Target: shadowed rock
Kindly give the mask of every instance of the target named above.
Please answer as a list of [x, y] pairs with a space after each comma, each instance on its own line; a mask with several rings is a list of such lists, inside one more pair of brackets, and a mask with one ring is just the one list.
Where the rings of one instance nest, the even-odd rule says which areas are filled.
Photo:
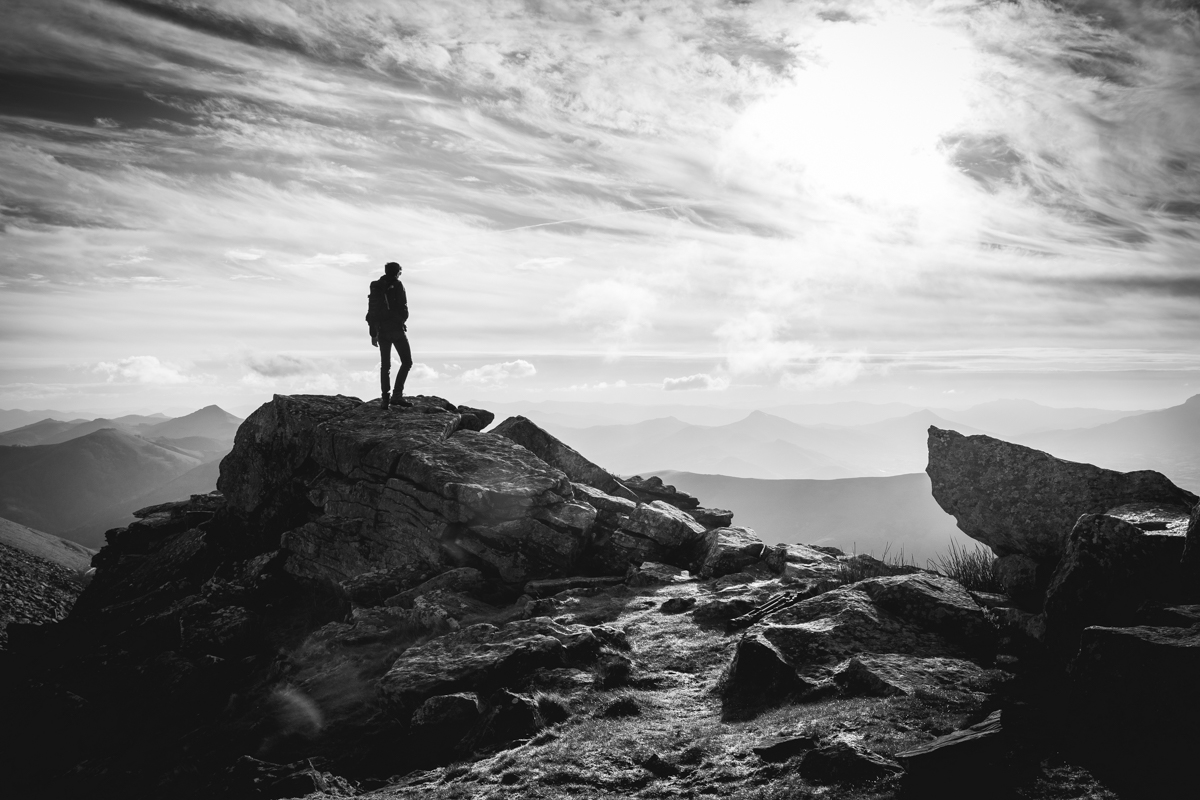
[[1047, 592], [1044, 609], [1048, 642], [1066, 656], [1073, 655], [1080, 631], [1090, 625], [1130, 625], [1139, 608], [1149, 599], [1165, 600], [1177, 585], [1179, 563], [1184, 547], [1184, 537], [1164, 531], [1147, 531], [1116, 517], [1099, 514], [1085, 514], [1079, 518], [1068, 539], [1065, 552]]
[[932, 481], [933, 496], [941, 507], [956, 518], [961, 531], [990, 547], [999, 556], [1022, 553], [1041, 563], [1055, 564], [1062, 554], [1067, 536], [1080, 514], [1101, 513], [1129, 503], [1154, 503], [1192, 507], [1197, 496], [1174, 485], [1165, 476], [1153, 471], [1120, 472], [1059, 459], [1038, 450], [1009, 443], [982, 435], [968, 436], [930, 426], [928, 439], [929, 459], [927, 471]]

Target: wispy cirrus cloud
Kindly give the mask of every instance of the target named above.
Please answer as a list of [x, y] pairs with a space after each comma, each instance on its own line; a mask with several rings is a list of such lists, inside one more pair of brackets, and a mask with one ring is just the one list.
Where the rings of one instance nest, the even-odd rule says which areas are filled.
[[1103, 0], [1103, 15], [1049, 2], [916, 6], [841, 0], [832, 4], [587, 2], [513, 5], [506, 2], [306, 2], [19, 0], [7, 5], [0, 64], [9, 93], [0, 112], [1, 335], [20, 342], [22, 358], [55, 359], [61, 339], [84, 341], [82, 358], [116, 364], [154, 329], [162, 359], [191, 364], [199, 349], [318, 352], [331, 364], [364, 347], [365, 275], [389, 259], [420, 266], [407, 273], [414, 348], [512, 363], [519, 352], [723, 358], [722, 370], [803, 389], [856, 381], [888, 353], [1051, 346], [1172, 352], [1200, 340], [1194, 304], [1200, 221], [1200, 91], [1200, 22], [1171, 3]]

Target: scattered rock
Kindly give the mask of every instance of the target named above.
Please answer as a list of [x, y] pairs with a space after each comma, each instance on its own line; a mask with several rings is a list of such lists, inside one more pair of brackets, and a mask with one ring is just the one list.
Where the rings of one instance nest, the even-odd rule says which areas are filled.
[[663, 602], [659, 609], [663, 614], [678, 614], [686, 612], [696, 607], [696, 599], [693, 597], [674, 597]]
[[635, 493], [641, 502], [650, 503], [656, 501], [663, 501], [679, 509], [690, 511], [700, 507], [700, 501], [689, 494], [679, 491], [674, 486], [664, 484], [662, 480], [655, 475], [644, 479], [639, 476], [634, 476], [624, 481], [625, 485]]
[[489, 697], [484, 713], [474, 727], [465, 737], [459, 747], [460, 752], [469, 753], [488, 747], [506, 744], [531, 737], [546, 725], [535, 701], [530, 697], [503, 689]]
[[954, 516], [963, 532], [989, 546], [999, 556], [1023, 553], [1039, 563], [1056, 564], [1063, 552], [1067, 535], [1081, 514], [1097, 514], [1128, 503], [1154, 503], [1193, 506], [1197, 500], [1196, 495], [1181, 489], [1157, 472], [1141, 471], [1125, 473], [1059, 459], [1043, 452], [982, 435], [968, 436], [930, 426], [928, 439], [930, 475], [934, 497], [941, 507]]
[[667, 564], [647, 561], [639, 565], [630, 567], [625, 578], [626, 584], [635, 588], [682, 583], [692, 580], [689, 571]]
[[600, 711], [599, 716], [612, 719], [617, 718], [632, 717], [641, 715], [641, 708], [636, 699], [631, 696], [626, 695], [618, 698], [608, 704]]
[[962, 792], [962, 787], [977, 783], [981, 775], [998, 776], [1009, 751], [1009, 743], [1005, 737], [1000, 710], [992, 712], [985, 720], [968, 727], [937, 738], [932, 741], [896, 754], [895, 758], [906, 770], [906, 787], [920, 792], [949, 791]]
[[710, 529], [714, 528], [727, 527], [732, 524], [733, 512], [721, 509], [700, 508], [688, 509], [688, 513], [698, 522], [706, 528]]
[[786, 561], [786, 549], [777, 547], [768, 547], [751, 529], [723, 527], [707, 532], [705, 547], [707, 553], [700, 567], [700, 576], [704, 578], [720, 577], [729, 574], [739, 572], [753, 564], [762, 563], [774, 572], [782, 572]]
[[662, 778], [672, 777], [680, 774], [681, 770], [677, 765], [663, 759], [657, 754], [653, 754], [642, 762], [642, 766], [655, 777]]
[[713, 625], [725, 625], [732, 619], [748, 613], [754, 609], [757, 604], [749, 598], [740, 597], [720, 598], [698, 605], [693, 612], [693, 618], [697, 623]]
[[859, 743], [847, 738], [836, 738], [830, 742], [807, 752], [801, 760], [799, 770], [803, 777], [819, 783], [863, 783], [875, 781], [900, 773], [902, 769], [898, 764], [868, 749]]
[[779, 740], [767, 745], [763, 745], [752, 748], [752, 752], [765, 762], [774, 763], [784, 762], [817, 746], [817, 738], [810, 735], [800, 735]]

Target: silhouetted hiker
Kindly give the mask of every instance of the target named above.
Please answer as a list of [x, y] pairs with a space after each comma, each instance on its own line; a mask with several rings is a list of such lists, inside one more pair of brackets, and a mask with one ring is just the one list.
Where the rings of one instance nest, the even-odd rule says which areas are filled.
[[[368, 311], [366, 317], [370, 331], [372, 344], [380, 349], [381, 410], [386, 410], [392, 405], [407, 406], [412, 404], [402, 398], [406, 378], [413, 364], [410, 347], [406, 334], [408, 314], [406, 293], [399, 279], [401, 267], [397, 262], [387, 262], [383, 276], [370, 284]], [[393, 345], [400, 357], [400, 367], [397, 373], [393, 392], [389, 396], [389, 377], [391, 361], [391, 350]]]

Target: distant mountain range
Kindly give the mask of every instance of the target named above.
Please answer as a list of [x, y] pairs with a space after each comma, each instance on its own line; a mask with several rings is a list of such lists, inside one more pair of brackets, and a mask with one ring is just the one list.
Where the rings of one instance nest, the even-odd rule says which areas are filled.
[[599, 426], [581, 429], [545, 424], [546, 429], [594, 461], [619, 474], [642, 473], [665, 469], [763, 479], [829, 479], [861, 476], [911, 473], [925, 469], [925, 435], [930, 424], [970, 434], [982, 432], [968, 426], [953, 423], [927, 411], [855, 427], [801, 425], [757, 410], [737, 422], [716, 426], [690, 425], [672, 417], [624, 426]]
[[1037, 433], [1015, 439], [1020, 443], [1048, 451], [1059, 457], [1125, 471], [1151, 469], [1161, 472], [1182, 487], [1194, 491], [1200, 490], [1200, 394], [1178, 406], [1128, 417], [1086, 429]]
[[705, 505], [734, 511], [733, 524], [752, 528], [767, 542], [822, 544], [881, 558], [887, 549], [889, 555], [915, 559], [916, 565], [924, 567], [927, 561], [947, 552], [951, 543], [973, 549], [977, 544], [959, 530], [953, 517], [945, 513], [932, 497], [930, 478], [923, 473], [892, 476], [821, 480], [766, 480], [665, 471], [656, 473], [663, 481], [700, 498]]
[[[963, 410], [923, 410], [858, 425], [802, 424], [775, 414], [755, 410], [734, 421], [717, 425], [696, 425], [671, 416], [628, 424], [570, 427], [532, 414], [530, 418], [594, 461], [621, 475], [669, 470], [760, 479], [832, 479], [862, 476], [898, 475], [922, 471], [927, 461], [926, 436], [929, 425], [958, 431], [966, 435], [985, 434], [1045, 450], [1059, 457], [1121, 470], [1156, 469], [1186, 488], [1200, 489], [1200, 395], [1179, 406], [1157, 411], [1137, 412], [1096, 409], [1055, 409], [1024, 401], [998, 401]], [[870, 418], [866, 404], [844, 404], [846, 413]], [[1044, 430], [1044, 426], [1056, 423], [1065, 426], [1059, 430]], [[894, 412], [899, 403], [885, 407]]]
[[102, 545], [104, 530], [132, 521], [132, 511], [145, 506], [214, 490], [221, 457], [230, 450], [240, 419], [213, 405], [181, 417], [129, 415], [112, 419], [55, 421], [47, 418], [0, 434], [0, 516], [94, 548]]
[[[1024, 400], [1003, 399], [962, 409], [917, 406], [896, 402], [887, 403], [845, 402], [822, 404], [792, 404], [758, 409], [768, 414], [802, 425], [860, 426], [928, 411], [943, 419], [987, 431], [1002, 438], [1044, 431], [1090, 427], [1145, 412], [1087, 408], [1055, 408]], [[494, 403], [484, 398], [467, 403], [492, 410], [499, 419], [520, 414], [545, 425], [578, 428], [623, 425], [670, 417], [695, 425], [712, 426], [726, 425], [742, 419], [756, 409], [684, 404], [646, 405], [568, 401], [525, 401]]]

